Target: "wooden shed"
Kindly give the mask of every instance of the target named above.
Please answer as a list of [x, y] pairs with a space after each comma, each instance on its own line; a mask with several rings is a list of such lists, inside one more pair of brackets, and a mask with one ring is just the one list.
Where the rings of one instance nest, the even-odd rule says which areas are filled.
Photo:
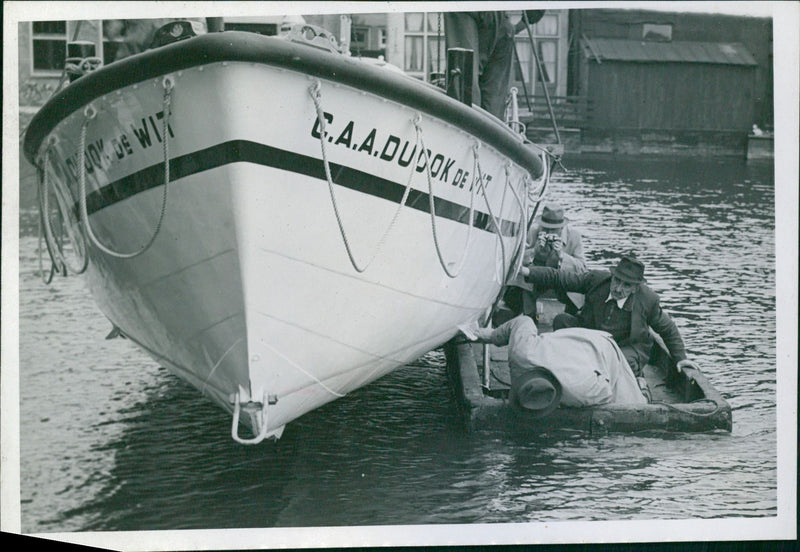
[[746, 133], [755, 121], [755, 73], [758, 63], [741, 43], [635, 40], [611, 38], [589, 38], [585, 36], [581, 40], [582, 56], [581, 87], [592, 101], [592, 112], [584, 128], [649, 131], [714, 131]]

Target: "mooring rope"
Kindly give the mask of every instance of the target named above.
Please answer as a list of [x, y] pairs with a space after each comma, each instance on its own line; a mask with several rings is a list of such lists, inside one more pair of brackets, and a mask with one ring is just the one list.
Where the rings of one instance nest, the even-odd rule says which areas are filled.
[[[40, 275], [43, 281], [47, 285], [51, 282], [55, 273], [66, 274], [66, 268], [58, 259], [57, 255], [54, 251], [55, 244], [51, 244], [46, 235], [45, 223], [44, 218], [45, 216], [43, 194], [45, 177], [44, 170], [45, 165], [38, 166], [39, 176], [37, 183], [37, 204], [39, 212], [38, 228], [39, 234], [38, 251]], [[43, 238], [46, 246], [51, 263], [50, 276], [46, 278], [44, 274], [41, 245]], [[48, 219], [47, 223], [51, 222]]]
[[49, 276], [45, 276], [45, 272], [43, 262], [42, 246], [43, 238], [43, 227], [40, 215], [38, 226], [38, 241], [37, 245], [39, 274], [44, 284], [48, 285], [51, 283], [56, 272], [56, 266], [51, 257], [51, 263], [49, 272]]
[[[343, 223], [334, 188], [330, 165], [325, 144], [325, 120], [322, 105], [321, 82], [316, 79], [308, 91], [314, 103], [320, 125], [319, 139], [323, 163], [331, 201], [337, 223], [350, 263], [357, 272], [361, 273], [365, 272], [375, 259], [384, 245], [387, 238], [397, 221], [400, 213], [407, 202], [411, 189], [411, 183], [415, 170], [414, 164], [412, 162], [410, 173], [400, 202], [386, 229], [383, 233], [367, 262], [363, 265], [356, 260]], [[421, 145], [421, 131], [418, 123], [421, 115], [417, 114], [414, 121], [417, 138], [414, 151]]]
[[146, 252], [152, 245], [160, 233], [167, 209], [168, 188], [170, 179], [169, 138], [169, 119], [171, 104], [172, 91], [174, 84], [172, 77], [168, 76], [163, 79], [162, 84], [164, 88], [163, 109], [162, 141], [164, 162], [164, 188], [160, 215], [153, 233], [148, 242], [137, 251], [126, 253], [114, 251], [101, 243], [92, 230], [87, 211], [85, 164], [85, 149], [86, 133], [89, 122], [98, 114], [91, 104], [87, 108], [84, 112], [86, 118], [81, 128], [79, 148], [80, 153], [79, 176], [80, 211], [85, 230], [95, 246], [109, 256], [124, 259], [134, 258]]
[[313, 374], [303, 368], [267, 342], [263, 342], [264, 345], [289, 364], [299, 371], [307, 376], [324, 389], [331, 394], [339, 398], [343, 397], [347, 394], [340, 393], [330, 388], [317, 377]]
[[[82, 274], [88, 266], [88, 253], [84, 235], [80, 234], [82, 245], [72, 231], [72, 227], [65, 212], [69, 210], [63, 204], [58, 195], [58, 191], [54, 188], [60, 216], [61, 216], [72, 241], [77, 254], [82, 256], [77, 267], [68, 261], [62, 248], [55, 238], [49, 217], [50, 209], [49, 197], [50, 193], [50, 184], [48, 176], [48, 168], [50, 164], [50, 152], [55, 142], [51, 139], [46, 148], [44, 155], [40, 192], [40, 210], [42, 214], [41, 221], [44, 227], [45, 237], [52, 260], [59, 265], [58, 271], [65, 275], [68, 270], [77, 275]], [[50, 283], [51, 279], [45, 282]]]

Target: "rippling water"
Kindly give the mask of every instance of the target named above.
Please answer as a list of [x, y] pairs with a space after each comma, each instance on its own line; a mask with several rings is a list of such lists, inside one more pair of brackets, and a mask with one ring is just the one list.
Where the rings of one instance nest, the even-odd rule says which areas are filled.
[[574, 225], [583, 231], [589, 264], [608, 267], [622, 250], [635, 249], [647, 266], [648, 280], [679, 325], [691, 354], [733, 407], [733, 434], [670, 435], [650, 434], [585, 438], [569, 434], [549, 435], [530, 442], [504, 434], [462, 432], [445, 376], [443, 355], [437, 351], [367, 387], [289, 424], [280, 442], [254, 447], [236, 446], [230, 439], [230, 418], [122, 339], [104, 340], [111, 327], [96, 308], [79, 278], [61, 278], [45, 287], [37, 273], [35, 216], [23, 211], [20, 256], [21, 511], [23, 532], [117, 531], [175, 529], [497, 523], [537, 521], [682, 519], [776, 516], [776, 365], [774, 180], [771, 165], [748, 165], [741, 161], [596, 157], [566, 161], [569, 173], [557, 175], [548, 196], [565, 204]]

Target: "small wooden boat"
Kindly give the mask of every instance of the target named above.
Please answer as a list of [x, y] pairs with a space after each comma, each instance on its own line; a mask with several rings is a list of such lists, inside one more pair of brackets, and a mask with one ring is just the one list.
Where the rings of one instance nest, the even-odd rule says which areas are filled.
[[[559, 407], [547, 416], [534, 417], [517, 408], [512, 408], [509, 402], [510, 381], [506, 349], [467, 341], [457, 337], [444, 346], [448, 376], [455, 393], [457, 403], [467, 428], [472, 431], [501, 429], [534, 434], [564, 430], [576, 431], [586, 435], [599, 435], [617, 432], [634, 432], [652, 430], [680, 432], [732, 431], [731, 407], [701, 371], [690, 368], [680, 371], [656, 334], [650, 360], [644, 373], [652, 398], [647, 405], [613, 404], [584, 408]], [[551, 331], [552, 316], [564, 307], [553, 299], [539, 299], [539, 332]]]
[[[234, 31], [182, 37], [185, 28], [178, 22], [166, 30], [176, 41], [87, 72], [56, 94], [30, 122], [23, 149], [42, 174], [40, 193], [47, 248], [57, 272], [82, 273], [97, 304], [116, 330], [232, 414], [232, 438], [248, 445], [280, 436], [285, 425], [303, 414], [363, 386], [450, 340], [461, 323], [486, 315], [515, 265], [515, 253], [522, 246], [531, 190], [545, 187], [543, 154], [502, 121], [378, 60], [362, 60], [344, 55], [325, 32], [305, 25], [279, 38]], [[239, 416], [256, 436], [238, 437]], [[63, 239], [55, 235], [58, 225], [66, 228]]]

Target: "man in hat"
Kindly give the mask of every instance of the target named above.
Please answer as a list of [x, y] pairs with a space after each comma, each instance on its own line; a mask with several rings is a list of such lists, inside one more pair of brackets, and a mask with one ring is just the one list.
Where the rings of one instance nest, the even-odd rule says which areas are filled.
[[591, 270], [578, 273], [546, 267], [523, 268], [524, 279], [539, 286], [584, 294], [585, 300], [582, 309], [575, 315], [563, 313], [554, 318], [553, 330], [575, 327], [589, 328], [609, 332], [620, 347], [636, 376], [641, 378], [644, 367], [647, 363], [653, 342], [649, 329], [653, 329], [663, 340], [669, 352], [676, 361], [679, 369], [685, 366], [696, 367], [687, 357], [683, 341], [676, 325], [669, 315], [662, 310], [658, 295], [645, 284], [644, 264], [633, 255], [625, 255], [611, 271]]
[[493, 329], [474, 326], [462, 329], [467, 338], [500, 346], [508, 346], [508, 358], [511, 380], [510, 403], [515, 407], [535, 416], [545, 416], [561, 405], [569, 407], [583, 407], [613, 403], [640, 404], [647, 402], [621, 350], [608, 333], [584, 328], [571, 328], [556, 332], [540, 334], [531, 317], [521, 315]]
[[[586, 270], [581, 233], [569, 224], [563, 208], [554, 202], [544, 206], [541, 216], [535, 219], [527, 235], [527, 244], [523, 259], [523, 266], [546, 266], [573, 272], [582, 272]], [[547, 288], [538, 288], [519, 275], [509, 286], [504, 296], [504, 300], [513, 314], [525, 314], [535, 319], [536, 315], [536, 297]], [[565, 291], [557, 292], [558, 299], [567, 306], [567, 312], [576, 313], [577, 307]]]

